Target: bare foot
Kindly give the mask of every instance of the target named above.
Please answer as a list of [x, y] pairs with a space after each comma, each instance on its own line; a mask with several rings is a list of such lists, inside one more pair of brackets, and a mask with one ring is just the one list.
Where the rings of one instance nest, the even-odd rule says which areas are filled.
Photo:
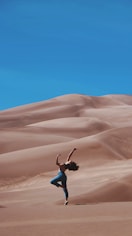
[[59, 187], [64, 188], [64, 186], [60, 184]]
[[66, 200], [64, 204], [64, 205], [68, 205], [68, 201]]

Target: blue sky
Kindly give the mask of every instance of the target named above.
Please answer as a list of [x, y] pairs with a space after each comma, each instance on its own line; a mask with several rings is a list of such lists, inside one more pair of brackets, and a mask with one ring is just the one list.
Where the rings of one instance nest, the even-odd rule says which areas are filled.
[[109, 94], [132, 94], [132, 0], [49, 0], [0, 0], [0, 110], [2, 110], [17, 106], [45, 100], [58, 96], [71, 93], [78, 93], [95, 96], [99, 96]]

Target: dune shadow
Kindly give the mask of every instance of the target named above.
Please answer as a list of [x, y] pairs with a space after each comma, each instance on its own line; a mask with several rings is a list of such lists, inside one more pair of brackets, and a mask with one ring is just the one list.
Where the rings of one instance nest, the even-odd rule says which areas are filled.
[[2, 209], [7, 207], [6, 206], [0, 205], [1, 210]]

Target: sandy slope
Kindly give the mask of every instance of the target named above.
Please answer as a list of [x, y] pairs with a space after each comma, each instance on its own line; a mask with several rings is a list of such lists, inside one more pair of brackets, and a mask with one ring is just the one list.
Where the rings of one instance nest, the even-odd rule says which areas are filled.
[[[131, 119], [132, 115], [132, 96], [122, 95], [110, 95], [99, 97], [93, 97], [76, 94], [72, 94], [54, 98], [46, 101], [19, 107], [0, 112], [0, 213], [0, 233], [2, 236], [15, 235], [48, 235], [88, 235], [92, 236], [117, 235], [127, 236], [131, 235], [132, 227], [132, 211], [131, 207], [132, 195], [132, 123]], [[72, 158], [81, 165], [78, 172], [67, 172], [68, 180], [68, 185], [70, 197], [68, 206], [63, 206], [63, 191], [50, 185], [50, 180], [56, 173], [55, 157], [58, 153], [62, 153], [61, 160], [65, 161], [67, 155], [74, 146], [78, 149]]]

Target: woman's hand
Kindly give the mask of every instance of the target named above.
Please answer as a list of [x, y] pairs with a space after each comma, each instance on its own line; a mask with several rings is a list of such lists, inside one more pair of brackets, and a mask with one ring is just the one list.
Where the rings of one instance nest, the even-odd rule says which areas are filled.
[[57, 159], [60, 155], [61, 157], [61, 154], [57, 154]]

